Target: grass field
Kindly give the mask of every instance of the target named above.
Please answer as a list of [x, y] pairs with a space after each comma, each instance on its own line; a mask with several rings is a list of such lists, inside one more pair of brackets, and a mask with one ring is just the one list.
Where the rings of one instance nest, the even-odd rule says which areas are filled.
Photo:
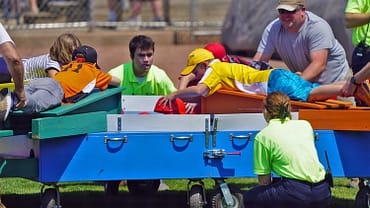
[[[97, 182], [61, 183], [58, 184], [60, 189], [61, 197], [61, 204], [63, 208], [103, 208], [114, 208], [122, 207], [129, 208], [170, 207], [183, 208], [187, 207], [187, 188], [189, 180], [183, 179], [179, 180], [165, 180], [171, 189], [167, 191], [162, 191], [152, 196], [134, 196], [129, 193], [126, 186], [121, 186], [118, 196], [105, 196], [103, 185]], [[19, 207], [35, 208], [40, 206], [40, 191], [43, 184], [20, 178], [0, 178], [2, 201], [9, 208], [21, 208]], [[349, 181], [347, 178], [334, 178], [334, 187], [332, 190], [332, 201], [329, 208], [354, 208], [354, 200], [358, 189], [351, 189], [346, 187]], [[238, 187], [242, 190], [247, 190], [257, 184], [256, 178], [237, 179], [227, 179], [228, 184], [232, 184]], [[214, 181], [211, 179], [204, 179], [207, 195], [211, 195], [214, 187]]]

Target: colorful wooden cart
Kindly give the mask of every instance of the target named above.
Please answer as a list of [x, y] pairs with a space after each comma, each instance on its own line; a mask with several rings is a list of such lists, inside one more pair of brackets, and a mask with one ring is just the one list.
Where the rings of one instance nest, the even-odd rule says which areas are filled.
[[[236, 177], [256, 177], [252, 170], [253, 160], [253, 138], [266, 124], [261, 113], [263, 96], [251, 95], [230, 91], [219, 91], [215, 95], [201, 99], [202, 113], [195, 115], [165, 115], [153, 113], [154, 105], [159, 96], [121, 96], [121, 88], [114, 88], [101, 92], [96, 92], [76, 104], [63, 106], [34, 115], [25, 115], [21, 112], [14, 112], [5, 123], [4, 130], [0, 131], [0, 154], [1, 160], [0, 177], [23, 177], [55, 187], [43, 190], [42, 207], [61, 206], [57, 183], [62, 182], [85, 181], [138, 180], [177, 179], [184, 178], [189, 179], [188, 190], [188, 207], [202, 207], [209, 203], [212, 207], [241, 207], [242, 193], [235, 187], [226, 183], [224, 179]], [[308, 119], [315, 127], [317, 149], [320, 159], [326, 168], [330, 167], [334, 177], [355, 177], [368, 178], [370, 174], [369, 166], [362, 161], [369, 161], [370, 134], [368, 121], [364, 119], [370, 115], [369, 109], [354, 109], [347, 102], [331, 101], [320, 103], [306, 103], [291, 101], [294, 108], [293, 118]], [[215, 190], [208, 203], [204, 188], [202, 181], [203, 178], [214, 178], [216, 183]], [[345, 123], [348, 119], [355, 121], [357, 125], [351, 125], [351, 129], [347, 128], [349, 124]]]

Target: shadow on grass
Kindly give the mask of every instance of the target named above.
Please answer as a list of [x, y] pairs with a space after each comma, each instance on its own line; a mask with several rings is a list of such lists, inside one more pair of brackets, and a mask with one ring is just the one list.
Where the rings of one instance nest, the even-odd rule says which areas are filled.
[[[186, 191], [168, 191], [158, 192], [152, 195], [133, 195], [127, 192], [119, 192], [119, 194], [115, 196], [106, 196], [104, 192], [92, 191], [84, 191], [82, 192], [75, 192], [61, 193], [61, 206], [64, 208], [120, 208], [124, 207], [127, 208], [151, 208], [155, 207], [168, 208], [186, 208], [187, 206]], [[40, 208], [40, 194], [18, 195], [11, 194], [13, 195], [2, 195], [2, 200], [7, 208], [19, 208], [23, 207], [32, 208]]]
[[342, 199], [334, 197], [332, 197], [330, 205], [329, 204], [328, 208], [355, 208], [355, 205], [353, 200]]

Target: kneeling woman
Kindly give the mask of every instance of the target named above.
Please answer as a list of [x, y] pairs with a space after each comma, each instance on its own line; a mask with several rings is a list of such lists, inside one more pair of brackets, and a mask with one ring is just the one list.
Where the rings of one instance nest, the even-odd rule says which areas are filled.
[[[258, 176], [258, 180], [259, 186], [252, 188], [244, 193], [244, 199], [245, 207], [298, 207], [302, 208], [311, 207], [313, 208], [326, 207], [330, 201], [331, 197], [331, 192], [329, 184], [325, 179], [326, 172], [318, 157], [314, 142], [314, 132], [309, 122], [302, 120], [291, 120], [291, 108], [288, 96], [280, 92], [272, 92], [264, 99], [264, 117], [268, 124], [266, 127], [257, 134], [254, 143], [254, 171]], [[272, 182], [272, 171], [282, 178], [276, 182]]]

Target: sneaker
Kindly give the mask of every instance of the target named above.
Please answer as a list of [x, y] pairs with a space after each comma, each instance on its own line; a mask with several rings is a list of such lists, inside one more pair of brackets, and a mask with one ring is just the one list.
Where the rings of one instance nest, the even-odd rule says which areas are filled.
[[3, 88], [0, 92], [0, 121], [5, 121], [7, 118], [9, 114], [11, 107], [12, 98], [11, 100], [11, 94], [8, 88]]
[[153, 17], [152, 20], [152, 22], [161, 22], [162, 21], [160, 17]]
[[370, 85], [369, 80], [365, 80], [360, 86], [358, 86], [354, 94], [355, 98], [357, 99], [368, 106], [370, 106]]

